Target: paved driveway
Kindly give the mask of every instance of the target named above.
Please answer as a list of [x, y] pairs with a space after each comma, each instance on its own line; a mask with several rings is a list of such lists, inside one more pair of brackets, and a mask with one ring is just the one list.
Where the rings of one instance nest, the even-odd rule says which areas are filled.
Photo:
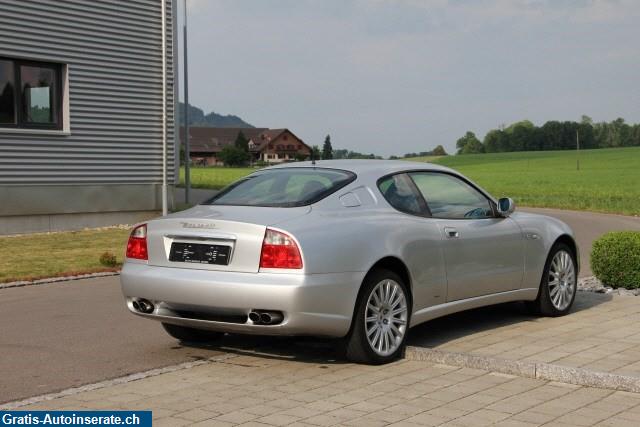
[[569, 315], [556, 318], [547, 318], [528, 315], [520, 303], [498, 305], [464, 312], [431, 321], [413, 328], [410, 337], [410, 345], [440, 350], [526, 362], [539, 362], [628, 376], [640, 377], [640, 297], [628, 297], [579, 292], [574, 307]]
[[487, 371], [405, 360], [383, 366], [365, 366], [308, 359], [297, 361], [265, 356], [239, 356], [184, 370], [77, 394], [20, 408], [32, 410], [53, 409], [96, 409], [153, 410], [154, 426], [285, 426], [396, 426], [411, 427], [445, 425], [450, 427], [481, 426], [517, 427], [548, 426], [603, 426], [636, 427], [640, 421], [640, 394], [566, 384], [493, 373]]

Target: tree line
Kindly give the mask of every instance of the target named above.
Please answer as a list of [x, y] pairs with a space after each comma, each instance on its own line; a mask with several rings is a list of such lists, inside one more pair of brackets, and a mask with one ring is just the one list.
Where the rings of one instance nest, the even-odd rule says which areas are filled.
[[457, 154], [466, 154], [504, 152], [527, 151], [559, 150], [576, 149], [578, 138], [581, 149], [611, 148], [618, 147], [640, 146], [640, 124], [627, 124], [624, 119], [619, 118], [610, 122], [600, 122], [594, 123], [590, 117], [583, 115], [580, 121], [549, 121], [538, 127], [528, 120], [519, 121], [508, 126], [490, 130], [485, 136], [483, 141], [479, 140], [473, 132], [469, 131], [456, 142]]

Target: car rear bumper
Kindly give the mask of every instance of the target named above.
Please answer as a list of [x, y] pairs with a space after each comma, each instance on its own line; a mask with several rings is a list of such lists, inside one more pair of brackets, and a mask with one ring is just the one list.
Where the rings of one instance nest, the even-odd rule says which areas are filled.
[[[270, 335], [310, 335], [338, 337], [346, 335], [349, 329], [359, 288], [366, 273], [359, 272], [316, 274], [256, 273], [219, 272], [202, 270], [161, 267], [135, 263], [125, 263], [121, 275], [122, 288], [128, 309], [134, 314], [167, 323], [215, 331]], [[284, 319], [276, 325], [256, 325], [246, 317], [253, 310], [281, 311]], [[141, 299], [149, 300], [154, 306], [153, 313], [145, 314], [134, 308], [133, 302]]]

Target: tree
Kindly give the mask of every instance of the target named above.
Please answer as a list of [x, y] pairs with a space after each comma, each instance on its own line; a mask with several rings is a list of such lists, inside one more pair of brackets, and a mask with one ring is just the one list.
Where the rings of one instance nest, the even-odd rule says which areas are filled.
[[348, 158], [348, 156], [349, 150], [345, 149], [336, 149], [334, 150], [333, 151], [333, 158], [336, 159], [344, 159]]
[[248, 153], [248, 142], [249, 142], [241, 130], [238, 134], [234, 143], [235, 147], [236, 147]]
[[457, 140], [456, 145], [458, 149], [458, 154], [466, 154], [481, 153], [485, 151], [481, 143], [473, 132], [467, 131], [464, 136]]
[[330, 135], [327, 135], [324, 142], [322, 152], [322, 159], [324, 160], [328, 160], [333, 158], [333, 151], [331, 143]]
[[508, 151], [523, 151], [537, 149], [533, 146], [534, 139], [535, 125], [528, 120], [522, 120], [524, 121], [515, 122], [505, 129], [506, 142], [505, 147]]
[[436, 156], [444, 156], [448, 155], [442, 145], [438, 145], [431, 151], [431, 155]]
[[311, 153], [311, 159], [314, 160], [319, 160], [321, 156], [321, 153], [319, 147], [316, 145], [314, 145], [310, 148], [312, 148]]
[[227, 145], [220, 151], [219, 158], [223, 161], [226, 166], [241, 166], [245, 164], [249, 158], [249, 154], [242, 149], [234, 145]]

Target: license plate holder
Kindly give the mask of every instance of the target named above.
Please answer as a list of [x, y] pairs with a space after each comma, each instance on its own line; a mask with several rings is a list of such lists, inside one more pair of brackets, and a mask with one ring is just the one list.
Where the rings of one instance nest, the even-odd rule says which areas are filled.
[[203, 264], [228, 265], [231, 252], [231, 246], [226, 245], [193, 243], [181, 242], [173, 242], [171, 245], [169, 261], [177, 262]]

